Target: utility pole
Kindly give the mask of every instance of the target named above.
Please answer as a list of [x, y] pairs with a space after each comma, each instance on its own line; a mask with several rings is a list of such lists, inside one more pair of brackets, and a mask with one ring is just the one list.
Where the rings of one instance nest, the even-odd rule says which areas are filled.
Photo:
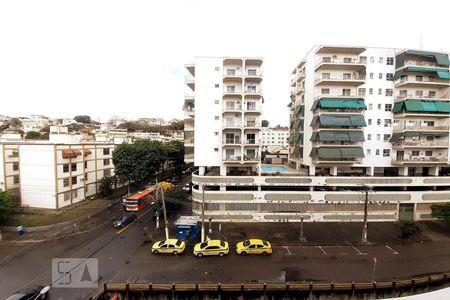
[[202, 189], [202, 201], [201, 212], [202, 216], [201, 225], [201, 241], [202, 243], [205, 242], [205, 222], [204, 209], [205, 203], [204, 198], [205, 192], [205, 188], [204, 184], [201, 185]]
[[304, 221], [304, 217], [305, 207], [306, 203], [304, 201], [303, 203], [303, 207], [300, 218], [301, 223], [300, 224], [300, 239], [299, 237], [300, 242], [306, 242], [306, 240], [304, 236], [304, 226], [303, 228]]
[[369, 189], [370, 189], [368, 185], [363, 184], [361, 185], [365, 188], [365, 192], [364, 211], [363, 225], [362, 236], [362, 242], [363, 244], [367, 244], [368, 226], [368, 207]]
[[[161, 185], [157, 185], [156, 188], [156, 195], [158, 198], [158, 192], [162, 193], [161, 194], [162, 205], [163, 211], [164, 222], [165, 234], [166, 239], [169, 239], [169, 232], [168, 225], [166, 208], [165, 201], [164, 190], [162, 186]], [[158, 211], [157, 221], [157, 225], [159, 228], [159, 213]]]

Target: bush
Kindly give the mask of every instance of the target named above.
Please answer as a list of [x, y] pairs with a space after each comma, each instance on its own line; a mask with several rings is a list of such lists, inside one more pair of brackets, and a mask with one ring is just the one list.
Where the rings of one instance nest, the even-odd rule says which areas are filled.
[[404, 222], [401, 226], [400, 228], [401, 232], [401, 238], [403, 239], [407, 239], [414, 236], [419, 234], [422, 232], [422, 228], [417, 223], [413, 222]]

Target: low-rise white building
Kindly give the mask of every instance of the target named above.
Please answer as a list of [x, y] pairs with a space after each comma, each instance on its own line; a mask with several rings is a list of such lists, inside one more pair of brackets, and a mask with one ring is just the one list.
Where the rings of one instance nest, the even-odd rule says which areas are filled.
[[31, 115], [30, 118], [19, 118], [22, 123], [22, 127], [24, 132], [35, 131], [39, 131], [45, 127], [49, 125], [49, 118], [41, 115]]
[[0, 188], [19, 197], [21, 206], [51, 209], [58, 209], [81, 201], [97, 193], [98, 181], [105, 176], [114, 175], [114, 167], [112, 163], [112, 154], [115, 144], [55, 144], [47, 142], [24, 142], [20, 143], [0, 143]]
[[275, 149], [282, 147], [288, 147], [289, 145], [288, 141], [290, 133], [288, 127], [262, 127], [260, 135], [261, 141], [261, 145], [263, 150], [271, 152]]

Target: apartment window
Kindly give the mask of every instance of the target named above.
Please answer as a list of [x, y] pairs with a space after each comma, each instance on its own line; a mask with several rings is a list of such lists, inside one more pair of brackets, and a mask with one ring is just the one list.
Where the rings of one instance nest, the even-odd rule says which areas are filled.
[[77, 163], [72, 163], [71, 166], [71, 171], [73, 172], [77, 171]]
[[383, 63], [384, 62], [384, 58], [383, 57], [379, 57], [379, 63]]
[[348, 80], [346, 79], [351, 79], [351, 73], [343, 73], [343, 79]]
[[358, 91], [358, 95], [361, 96], [365, 96], [366, 92], [366, 89], [364, 88], [359, 88]]
[[372, 55], [370, 58], [370, 63], [374, 63], [374, 58]]
[[390, 155], [390, 149], [383, 149], [383, 157], [389, 157]]
[[384, 140], [385, 142], [389, 141], [390, 138], [390, 134], [384, 134]]
[[13, 184], [19, 184], [20, 180], [19, 176], [18, 175], [14, 175], [16, 176], [13, 176]]
[[330, 89], [328, 88], [322, 88], [321, 90], [321, 94], [329, 94], [330, 93]]
[[373, 95], [373, 88], [369, 88], [369, 95]]
[[416, 75], [415, 79], [416, 77], [416, 81], [421, 81], [419, 82], [423, 81], [423, 76], [417, 75]]
[[215, 104], [219, 104], [219, 100], [215, 100], [214, 102]]
[[109, 155], [110, 153], [110, 149], [108, 148], [104, 148], [103, 151], [103, 155]]
[[385, 104], [385, 111], [391, 111], [392, 109], [392, 104]]
[[380, 149], [376, 149], [376, 153], [375, 153], [378, 157], [380, 154]]
[[382, 95], [382, 88], [379, 88], [378, 91], [378, 95]]
[[368, 125], [372, 125], [372, 119], [368, 119]]
[[385, 95], [388, 96], [393, 96], [393, 89], [386, 89], [385, 91]]
[[381, 125], [381, 119], [377, 119], [377, 125]]
[[106, 178], [106, 176], [111, 176], [111, 169], [105, 169], [103, 174]]
[[381, 138], [381, 135], [379, 134], [376, 135], [376, 139], [378, 142]]
[[70, 183], [69, 178], [64, 178], [63, 181], [63, 187], [68, 187]]
[[370, 156], [371, 154], [371, 149], [367, 149], [366, 152], [367, 150], [367, 156]]
[[256, 76], [257, 74], [257, 70], [255, 69], [248, 69], [247, 73], [249, 77], [250, 76]]
[[377, 107], [378, 110], [382, 110], [382, 104], [378, 104]]
[[432, 156], [432, 151], [431, 150], [427, 150], [426, 152], [425, 150], [425, 156]]
[[370, 134], [368, 134], [367, 139], [367, 140], [371, 140], [372, 139], [372, 135]]
[[378, 79], [379, 78], [381, 81], [383, 78], [383, 73], [379, 73]]
[[434, 137], [432, 136], [428, 136], [427, 134], [426, 139], [428, 141], [434, 141]]
[[392, 73], [387, 73], [386, 76], [386, 80], [389, 81], [393, 81], [394, 79], [394, 74]]
[[217, 136], [219, 135], [219, 132], [214, 132], [214, 135]]
[[77, 176], [73, 176], [71, 179], [71, 181], [72, 185], [76, 185], [77, 183]]
[[415, 91], [415, 96], [418, 97], [423, 97], [423, 91]]
[[373, 104], [371, 103], [369, 103], [369, 108], [367, 109], [372, 110], [373, 108]]
[[436, 92], [434, 91], [429, 91], [428, 95], [430, 99], [431, 98], [435, 98], [436, 96]]
[[214, 120], [219, 120], [219, 116], [214, 116]]
[[70, 199], [70, 192], [65, 192], [64, 195], [64, 201], [69, 201]]
[[384, 119], [384, 127], [388, 127], [392, 126], [392, 122], [391, 119]]
[[418, 151], [412, 151], [412, 156], [419, 156], [420, 152]]
[[234, 85], [227, 85], [227, 92], [230, 93], [235, 93], [236, 89], [236, 86]]
[[84, 180], [87, 181], [88, 181], [89, 176], [88, 175], [90, 174], [86, 173], [84, 175]]
[[247, 110], [251, 110], [252, 111], [256, 110], [256, 102], [247, 102]]
[[365, 56], [360, 56], [359, 59], [360, 63], [366, 63], [367, 61], [367, 57]]
[[13, 171], [18, 171], [19, 169], [19, 164], [16, 162], [14, 162], [12, 167]]
[[220, 67], [216, 66], [215, 69], [215, 71], [220, 71]]
[[84, 163], [84, 168], [87, 169], [88, 167], [88, 163], [86, 160]]
[[73, 190], [75, 191], [72, 191], [72, 199], [74, 199], [78, 197], [77, 192], [77, 190]]
[[387, 65], [393, 65], [394, 63], [394, 58], [392, 57], [387, 57], [386, 62]]
[[406, 97], [407, 95], [407, 90], [400, 90], [399, 95], [401, 97]]
[[370, 79], [373, 79], [374, 77], [374, 73], [370, 73], [369, 75]]
[[218, 148], [214, 148], [214, 152], [218, 152]]
[[19, 155], [18, 151], [17, 150], [13, 150], [11, 153], [11, 157], [14, 158], [18, 157]]
[[110, 159], [104, 159], [103, 161], [103, 165], [109, 165], [110, 163]]
[[236, 75], [236, 70], [234, 69], [227, 69], [227, 75], [234, 76]]
[[[215, 84], [215, 88], [219, 88], [219, 84]], [[228, 91], [228, 86], [227, 89]]]
[[345, 96], [350, 96], [351, 94], [351, 89], [342, 89], [342, 95]]
[[65, 173], [69, 172], [69, 164], [64, 164], [63, 167], [63, 173]]

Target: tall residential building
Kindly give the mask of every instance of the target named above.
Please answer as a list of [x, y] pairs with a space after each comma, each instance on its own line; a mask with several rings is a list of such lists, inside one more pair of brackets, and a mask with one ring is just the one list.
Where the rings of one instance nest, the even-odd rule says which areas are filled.
[[284, 127], [278, 126], [280, 127], [263, 127], [260, 134], [262, 150], [271, 152], [273, 149], [277, 149], [290, 146], [288, 142], [289, 136], [289, 127]]
[[114, 167], [112, 161], [112, 155], [115, 145], [107, 143], [77, 144], [54, 144], [47, 142], [6, 142], [0, 144], [0, 189], [15, 195], [20, 199], [20, 206], [53, 209], [61, 208], [81, 201], [97, 193], [98, 189], [98, 181], [105, 176], [114, 175]]
[[210, 171], [215, 172], [219, 175], [255, 175], [260, 173], [260, 143], [259, 134], [261, 129], [262, 93], [262, 59], [256, 58], [202, 57], [196, 57], [194, 64], [185, 65], [190, 74], [185, 82], [188, 89], [186, 93], [184, 109], [186, 114], [185, 133], [186, 161], [193, 160], [195, 166], [199, 166], [200, 176]]
[[[266, 222], [305, 221], [334, 222], [363, 221], [365, 201], [367, 201], [369, 222], [431, 219], [431, 205], [450, 202], [450, 174], [448, 166], [450, 101], [449, 90], [450, 85], [449, 60], [447, 53], [442, 53], [386, 48], [331, 46], [315, 46], [292, 72], [290, 111], [290, 158], [289, 167], [260, 165], [258, 175], [254, 172], [237, 174], [226, 172], [201, 172], [192, 174], [193, 190], [193, 213], [200, 214], [204, 203], [205, 216], [216, 221], [262, 221]], [[207, 131], [218, 131], [210, 120], [219, 113], [198, 112], [197, 97], [195, 97], [195, 165], [200, 166], [208, 165], [202, 160], [212, 146], [220, 150], [219, 141], [206, 141]]]

